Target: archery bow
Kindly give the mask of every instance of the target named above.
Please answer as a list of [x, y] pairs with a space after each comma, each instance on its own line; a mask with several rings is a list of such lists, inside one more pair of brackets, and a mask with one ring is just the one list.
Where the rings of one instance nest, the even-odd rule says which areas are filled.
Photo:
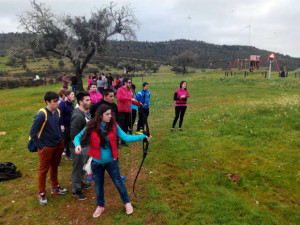
[[[136, 198], [137, 198], [137, 197], [134, 191], [135, 190], [135, 186], [138, 176], [140, 172], [145, 159], [146, 158], [148, 149], [149, 143], [146, 137], [143, 141], [143, 158], [139, 168], [138, 172], [134, 181], [133, 188], [133, 193]], [[144, 113], [142, 109], [143, 117], [143, 118], [146, 124], [146, 129], [147, 129], [145, 133], [148, 137], [150, 137], [150, 133], [147, 119], [144, 115]]]

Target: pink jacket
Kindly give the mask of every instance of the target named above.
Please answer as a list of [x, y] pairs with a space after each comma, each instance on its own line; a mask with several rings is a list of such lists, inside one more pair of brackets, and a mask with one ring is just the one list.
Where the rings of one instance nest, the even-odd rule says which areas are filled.
[[96, 90], [96, 92], [92, 92], [92, 90], [89, 91], [91, 101], [93, 104], [102, 100], [103, 98], [101, 94], [102, 93], [97, 92]]
[[[183, 90], [179, 88], [179, 90], [178, 88], [174, 94], [174, 100], [176, 101], [175, 106], [187, 106], [187, 98], [189, 97], [190, 97], [188, 92], [187, 90]], [[186, 97], [186, 98], [179, 98], [183, 95], [187, 96]]]
[[90, 83], [94, 82], [93, 81], [93, 79], [88, 79], [88, 87], [90, 87]]
[[137, 105], [138, 106], [140, 105], [138, 101], [133, 101], [132, 103], [132, 100], [134, 97], [131, 90], [130, 89], [128, 90], [123, 86], [122, 86], [118, 89], [117, 94], [117, 101], [118, 111], [121, 112], [126, 112], [130, 113], [131, 111], [131, 104]]

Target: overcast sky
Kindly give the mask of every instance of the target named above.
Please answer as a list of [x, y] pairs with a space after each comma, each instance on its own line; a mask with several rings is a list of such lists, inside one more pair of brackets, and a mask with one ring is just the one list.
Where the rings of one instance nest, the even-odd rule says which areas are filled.
[[[162, 41], [180, 39], [186, 39], [202, 41], [215, 44], [240, 45], [250, 45], [259, 48], [282, 53], [295, 57], [300, 57], [300, 0], [117, 0], [117, 4], [130, 4], [134, 10], [140, 26], [136, 33], [138, 41]], [[29, 0], [0, 0], [0, 32], [2, 33], [22, 31], [19, 27], [17, 15], [31, 8]], [[109, 2], [105, 0], [43, 0], [56, 14], [68, 14], [82, 16], [88, 16], [93, 9], [101, 7]], [[250, 27], [250, 37], [249, 34], [249, 25]]]

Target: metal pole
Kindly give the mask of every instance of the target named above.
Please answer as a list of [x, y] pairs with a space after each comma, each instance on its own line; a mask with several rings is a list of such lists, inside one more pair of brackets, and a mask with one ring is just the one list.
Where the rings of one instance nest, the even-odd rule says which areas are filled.
[[272, 63], [272, 59], [270, 59], [269, 68], [269, 80], [271, 77], [271, 71]]

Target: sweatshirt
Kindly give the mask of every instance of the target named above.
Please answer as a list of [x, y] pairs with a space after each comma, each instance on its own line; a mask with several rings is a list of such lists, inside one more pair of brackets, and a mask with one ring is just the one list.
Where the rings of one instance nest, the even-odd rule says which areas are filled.
[[94, 92], [91, 90], [89, 92], [91, 101], [93, 104], [102, 100], [103, 98], [101, 94], [102, 93], [96, 92], [98, 91]]
[[129, 88], [128, 90], [123, 86], [119, 88], [117, 92], [117, 101], [118, 111], [121, 112], [125, 112], [130, 113], [131, 111], [131, 104], [137, 105], [138, 106], [140, 105], [138, 101], [132, 101], [132, 97], [133, 99], [134, 97], [131, 90]]
[[96, 112], [98, 108], [99, 107], [103, 104], [104, 104], [110, 107], [111, 108], [112, 116], [113, 116], [115, 120], [115, 122], [118, 117], [118, 108], [116, 104], [115, 103], [111, 103], [104, 101], [106, 100], [101, 100], [101, 101], [94, 104], [93, 104], [91, 108], [90, 107], [91, 118], [94, 118]]
[[73, 102], [71, 102], [67, 99], [68, 100], [62, 101], [59, 104], [59, 109], [61, 113], [61, 126], [63, 126], [65, 128], [70, 128], [70, 125], [71, 115], [74, 109]]
[[47, 121], [45, 125], [41, 135], [38, 139], [38, 134], [42, 126], [45, 121], [45, 113], [41, 111], [38, 112], [34, 118], [34, 120], [31, 128], [29, 134], [33, 141], [33, 142], [37, 148], [41, 150], [45, 147], [53, 147], [59, 145], [62, 140], [62, 134], [60, 126], [60, 120], [58, 112], [56, 110], [52, 113], [45, 107], [47, 114]]
[[[189, 94], [187, 90], [183, 90], [179, 88], [179, 89], [176, 90], [174, 94], [174, 100], [176, 101], [175, 106], [187, 106], [187, 99], [189, 96]], [[181, 98], [179, 97], [183, 95], [187, 96], [185, 97], [187, 98]]]
[[[88, 112], [86, 113], [82, 111], [78, 108], [75, 108], [73, 112], [71, 117], [70, 128], [70, 136], [71, 140], [73, 140], [77, 134], [81, 132], [86, 126], [87, 122], [91, 119], [90, 113]], [[88, 141], [84, 143], [82, 143], [82, 146], [85, 147], [89, 144]], [[73, 143], [74, 142], [70, 142], [71, 146], [74, 146]]]
[[69, 81], [67, 77], [63, 77], [62, 79], [63, 87], [68, 87], [68, 85]]

